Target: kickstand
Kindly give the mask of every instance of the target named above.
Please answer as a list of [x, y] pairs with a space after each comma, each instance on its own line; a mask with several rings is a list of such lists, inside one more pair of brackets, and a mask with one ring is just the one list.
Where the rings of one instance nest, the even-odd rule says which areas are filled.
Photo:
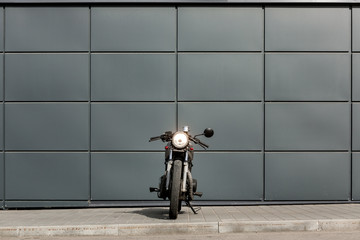
[[189, 201], [185, 201], [186, 206], [187, 206], [192, 210], [194, 214], [199, 214], [197, 212], [202, 209], [199, 207], [195, 210], [194, 208]]

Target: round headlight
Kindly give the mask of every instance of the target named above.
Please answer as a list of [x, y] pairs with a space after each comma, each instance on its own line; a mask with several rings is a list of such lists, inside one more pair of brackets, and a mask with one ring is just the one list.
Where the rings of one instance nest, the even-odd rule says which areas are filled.
[[188, 145], [189, 140], [187, 134], [186, 134], [183, 132], [177, 132], [173, 135], [172, 139], [172, 143], [174, 147], [179, 149], [184, 148]]

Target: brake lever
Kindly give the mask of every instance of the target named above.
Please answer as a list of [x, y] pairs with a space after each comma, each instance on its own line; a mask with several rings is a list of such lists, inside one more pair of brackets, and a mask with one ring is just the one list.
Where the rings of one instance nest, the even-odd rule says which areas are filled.
[[204, 143], [201, 144], [206, 148], [210, 148], [208, 147], [210, 146]]
[[210, 147], [206, 144], [202, 142], [198, 139], [195, 137], [194, 137], [190, 139], [194, 142], [194, 143], [199, 145], [205, 150]]
[[205, 150], [208, 150], [206, 149], [210, 147], [208, 145], [201, 142], [197, 143]]

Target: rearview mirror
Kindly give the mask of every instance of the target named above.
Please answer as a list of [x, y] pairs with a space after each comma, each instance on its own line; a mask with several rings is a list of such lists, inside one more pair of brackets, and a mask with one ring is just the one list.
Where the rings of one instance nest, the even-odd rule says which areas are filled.
[[206, 128], [204, 131], [204, 136], [208, 138], [212, 137], [214, 134], [214, 133], [213, 129], [209, 128]]

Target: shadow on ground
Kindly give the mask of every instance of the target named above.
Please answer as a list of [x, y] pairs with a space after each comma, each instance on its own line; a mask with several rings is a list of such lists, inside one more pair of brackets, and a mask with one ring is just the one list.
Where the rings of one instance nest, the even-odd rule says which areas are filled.
[[169, 219], [169, 212], [168, 208], [145, 208], [143, 209], [137, 210], [132, 212], [132, 213], [137, 214], [148, 217], [148, 218], [159, 219]]
[[[169, 208], [145, 208], [138, 210], [130, 212], [136, 214], [137, 214], [148, 217], [148, 218], [159, 219], [169, 219]], [[183, 210], [179, 212], [179, 214], [183, 214], [187, 212]]]

